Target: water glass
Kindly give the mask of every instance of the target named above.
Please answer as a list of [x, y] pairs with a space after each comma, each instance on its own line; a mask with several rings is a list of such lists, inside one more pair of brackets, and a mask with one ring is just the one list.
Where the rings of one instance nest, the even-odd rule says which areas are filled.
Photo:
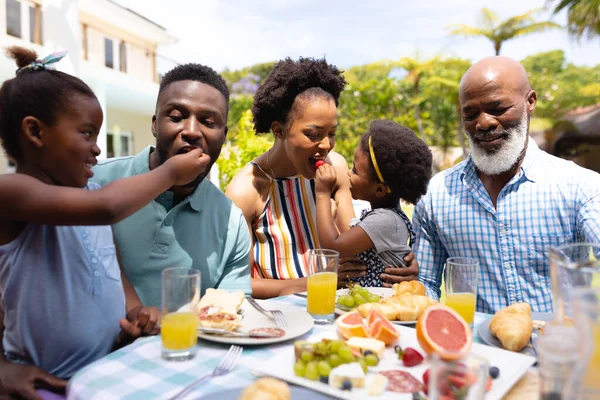
[[578, 244], [570, 244], [558, 247], [549, 247], [548, 253], [551, 270], [553, 293], [553, 305], [556, 321], [562, 321], [567, 317], [572, 318], [572, 313], [570, 301], [570, 295], [575, 288], [600, 287], [600, 244], [576, 243]]
[[568, 385], [569, 392], [565, 394], [564, 399], [579, 399], [583, 400], [600, 399], [600, 289], [596, 288], [578, 288], [573, 291], [570, 298], [575, 326], [579, 334], [578, 337], [580, 344], [578, 364], [570, 375], [570, 385]]
[[573, 324], [555, 321], [551, 321], [546, 323], [543, 334], [539, 336], [537, 343], [538, 364], [541, 399], [561, 399], [563, 394], [567, 389], [570, 384], [568, 380], [571, 373], [579, 360], [579, 343], [577, 331]]
[[337, 286], [337, 274], [339, 259], [339, 253], [333, 250], [319, 249], [309, 250], [307, 293], [307, 312], [314, 318], [315, 323], [322, 324], [332, 323], [335, 318], [335, 306]]
[[472, 327], [476, 308], [478, 277], [479, 269], [479, 263], [475, 258], [460, 257], [447, 258], [444, 274], [445, 286], [444, 303], [449, 307], [453, 309]]
[[429, 373], [428, 394], [430, 400], [437, 400], [454, 398], [478, 400], [484, 398], [488, 382], [489, 372], [489, 364], [486, 359], [472, 353], [459, 360], [455, 361], [445, 361], [434, 355], [430, 358], [431, 364], [431, 368]]
[[162, 318], [161, 323], [162, 357], [167, 360], [179, 361], [192, 359], [196, 353], [198, 318], [198, 306], [200, 299], [200, 271], [195, 269], [175, 267], [162, 270]]

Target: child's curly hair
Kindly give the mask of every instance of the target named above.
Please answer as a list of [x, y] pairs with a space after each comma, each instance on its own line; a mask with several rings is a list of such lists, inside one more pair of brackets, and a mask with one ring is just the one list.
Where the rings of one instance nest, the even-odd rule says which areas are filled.
[[392, 194], [412, 204], [416, 204], [421, 196], [425, 194], [432, 172], [432, 155], [427, 145], [410, 129], [389, 120], [376, 120], [370, 123], [369, 131], [362, 136], [360, 143], [360, 149], [368, 155], [372, 178], [377, 181], [379, 180], [371, 159], [369, 147], [369, 137], [372, 137], [371, 142], [378, 166], [385, 182], [390, 189]]
[[346, 83], [341, 71], [336, 67], [327, 63], [324, 59], [300, 58], [297, 62], [287, 58], [278, 62], [255, 93], [252, 109], [254, 120], [254, 128], [257, 133], [269, 133], [272, 123], [276, 121], [286, 125], [296, 97], [301, 94], [308, 97], [327, 97], [333, 99], [337, 107], [339, 97]]

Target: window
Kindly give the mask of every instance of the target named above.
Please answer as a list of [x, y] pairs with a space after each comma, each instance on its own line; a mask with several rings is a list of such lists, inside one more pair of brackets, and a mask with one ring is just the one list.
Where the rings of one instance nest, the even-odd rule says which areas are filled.
[[130, 132], [121, 132], [118, 134], [111, 132], [107, 132], [107, 145], [106, 154], [107, 158], [126, 156], [132, 155], [132, 136]]
[[125, 42], [121, 40], [119, 48], [120, 62], [120, 71], [123, 72], [127, 72], [127, 47]]
[[42, 39], [42, 24], [41, 7], [38, 5], [29, 5], [29, 38], [30, 42], [39, 44], [43, 44]]
[[22, 38], [21, 25], [21, 3], [16, 0], [6, 0], [6, 18], [7, 34], [15, 37]]
[[111, 39], [105, 38], [105, 66], [110, 68], [114, 68], [114, 63], [113, 42]]

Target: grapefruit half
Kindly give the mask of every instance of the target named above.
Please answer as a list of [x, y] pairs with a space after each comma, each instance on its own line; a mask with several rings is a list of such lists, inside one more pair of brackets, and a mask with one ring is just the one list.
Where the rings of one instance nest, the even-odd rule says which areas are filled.
[[436, 354], [441, 358], [445, 360], [455, 360], [461, 358], [470, 351], [472, 344], [472, 332], [465, 320], [454, 310], [444, 305], [440, 304], [427, 308], [418, 319], [416, 327], [416, 331], [418, 342], [426, 354]]
[[362, 317], [358, 311], [353, 311], [347, 313], [340, 316], [336, 319], [336, 325], [340, 333], [345, 339], [349, 339], [352, 337], [367, 337], [367, 332], [364, 325]]
[[367, 332], [370, 337], [381, 341], [388, 345], [394, 343], [400, 336], [400, 334], [390, 322], [382, 313], [375, 309], [371, 309], [368, 314], [367, 319]]

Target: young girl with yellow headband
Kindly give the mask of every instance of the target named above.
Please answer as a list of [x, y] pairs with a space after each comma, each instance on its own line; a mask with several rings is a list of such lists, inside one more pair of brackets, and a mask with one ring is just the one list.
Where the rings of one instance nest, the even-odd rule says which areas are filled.
[[369, 131], [362, 136], [360, 143], [355, 152], [353, 169], [349, 172], [352, 198], [370, 202], [371, 210], [364, 210], [359, 221], [349, 230], [340, 234], [335, 225], [331, 209], [331, 192], [336, 181], [335, 169], [329, 163], [319, 166], [316, 176], [317, 231], [322, 248], [337, 250], [341, 257], [358, 255], [362, 263], [367, 264], [367, 275], [357, 281], [364, 287], [386, 286], [379, 277], [387, 267], [404, 267], [403, 257], [409, 252], [415, 238], [410, 220], [401, 209], [400, 200], [415, 204], [426, 192], [428, 183], [431, 177], [432, 155], [426, 144], [416, 136], [412, 130], [388, 120], [375, 120], [370, 124]]

